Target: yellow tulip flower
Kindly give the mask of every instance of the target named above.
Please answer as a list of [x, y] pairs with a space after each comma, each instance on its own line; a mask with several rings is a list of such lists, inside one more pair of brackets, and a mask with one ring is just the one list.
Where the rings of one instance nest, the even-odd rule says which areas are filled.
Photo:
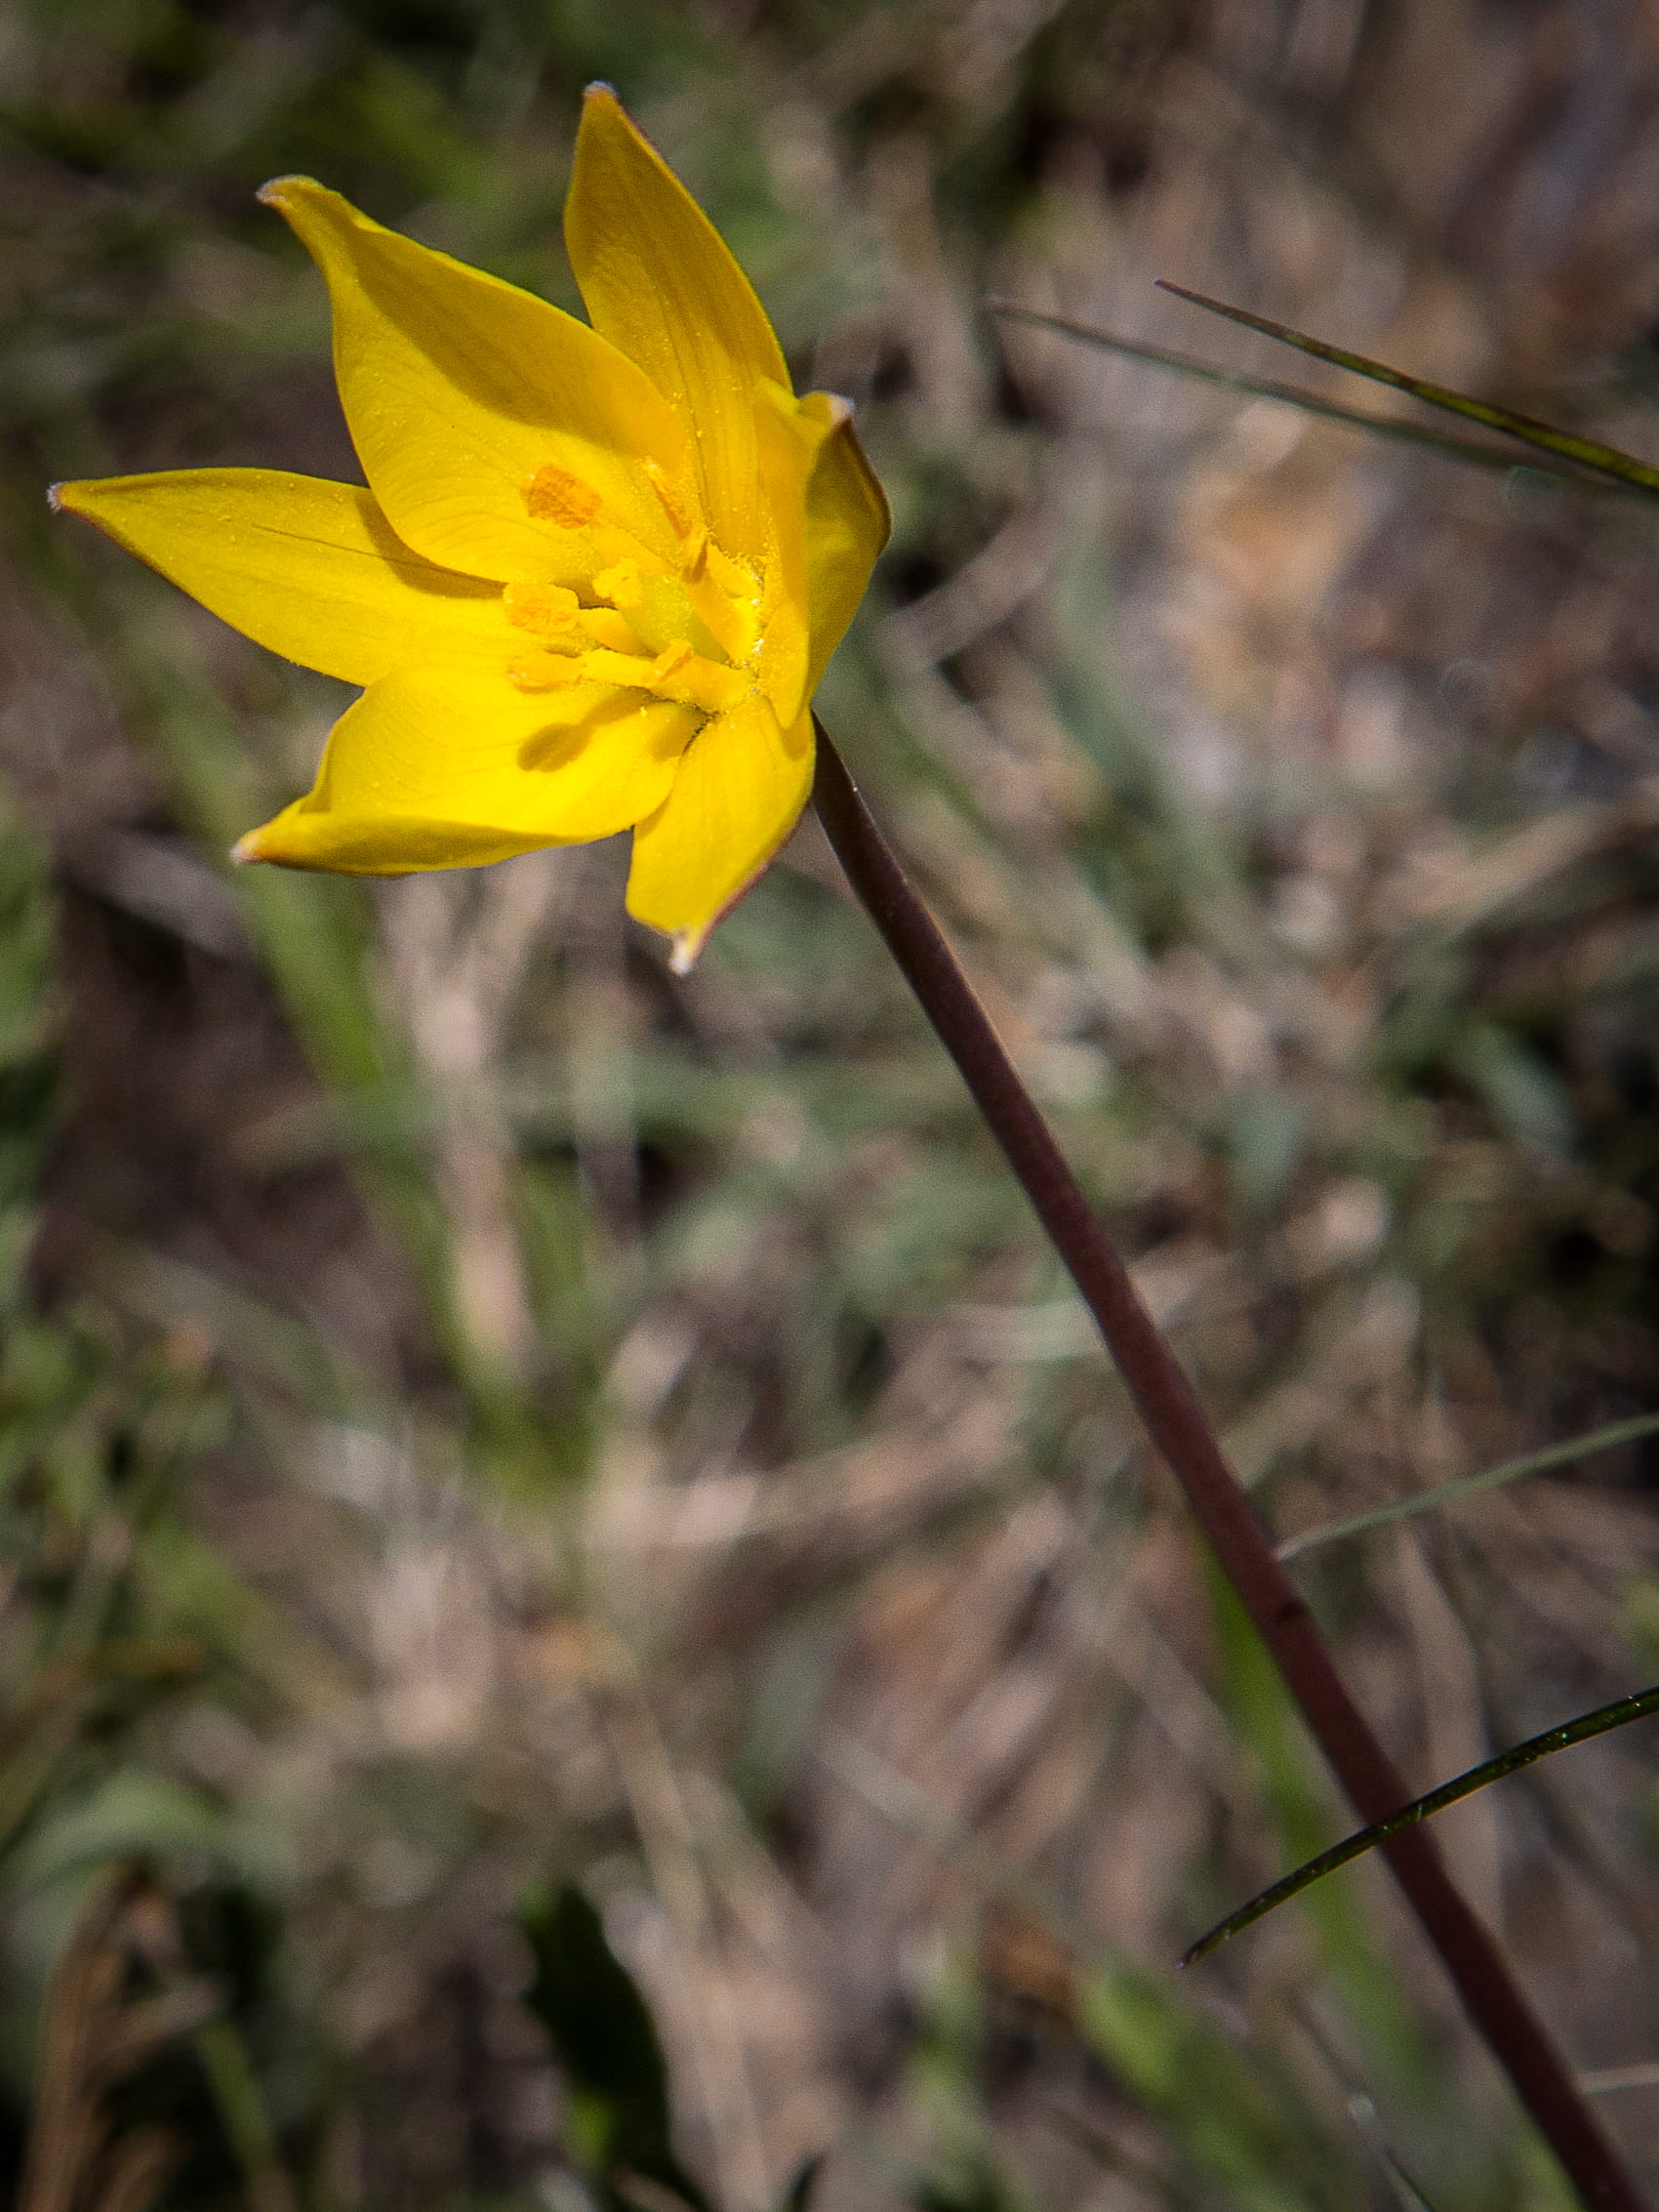
[[587, 95], [565, 213], [565, 240], [590, 323], [379, 225], [313, 181], [285, 177], [263, 189], [315, 259], [330, 290], [339, 393], [368, 488], [264, 470], [208, 469], [61, 484], [52, 494], [265, 647], [365, 689], [332, 730], [312, 791], [239, 841], [237, 858], [375, 876], [487, 863], [527, 849], [633, 832], [627, 910], [673, 940], [673, 965], [688, 969], [719, 918], [762, 872], [796, 823], [813, 778], [812, 691], [862, 596], [889, 526], [885, 500], [852, 430], [848, 404], [820, 392], [797, 398], [765, 310], [722, 239], [606, 87]]

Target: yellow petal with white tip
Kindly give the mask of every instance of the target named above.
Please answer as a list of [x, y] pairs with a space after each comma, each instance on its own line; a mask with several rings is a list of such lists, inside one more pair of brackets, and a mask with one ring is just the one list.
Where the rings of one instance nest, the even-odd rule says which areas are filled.
[[708, 721], [686, 750], [664, 804], [636, 828], [627, 890], [628, 913], [674, 939], [673, 966], [681, 973], [693, 966], [713, 926], [758, 877], [792, 831], [811, 790], [815, 744], [809, 716], [803, 716], [786, 732], [760, 694]]
[[500, 663], [512, 647], [499, 586], [438, 567], [413, 553], [393, 532], [371, 493], [359, 487], [272, 471], [224, 469], [187, 471], [59, 484], [52, 489], [54, 506], [82, 515], [245, 635], [294, 662], [352, 683], [369, 684], [409, 661]]

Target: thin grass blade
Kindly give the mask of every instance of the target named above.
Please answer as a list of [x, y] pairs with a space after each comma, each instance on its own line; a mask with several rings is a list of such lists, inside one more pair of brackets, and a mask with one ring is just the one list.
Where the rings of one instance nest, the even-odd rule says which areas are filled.
[[993, 297], [984, 301], [987, 310], [1004, 318], [1045, 328], [1111, 351], [1249, 397], [1264, 398], [1288, 405], [1318, 418], [1402, 443], [1423, 447], [1504, 474], [1522, 465], [1566, 482], [1598, 489], [1605, 488], [1599, 476], [1547, 463], [1521, 463], [1505, 447], [1437, 430], [1403, 419], [1381, 416], [1347, 406], [1282, 381], [1230, 371], [1195, 356], [1135, 341], [1097, 326]]
[[1659, 1432], [1658, 1413], [1618, 1421], [1582, 1436], [1527, 1454], [1464, 1478], [1459, 1478], [1367, 1511], [1325, 1524], [1285, 1540], [1276, 1547], [1276, 1558], [1285, 1563], [1313, 1549], [1441, 1507], [1521, 1478], [1586, 1457], [1596, 1453]]
[[1457, 415], [1651, 496], [1659, 494], [1659, 469], [1608, 444], [1572, 433], [1538, 419], [1415, 377], [1373, 358], [1330, 345], [1275, 320], [1221, 302], [1168, 280], [1157, 279], [1159, 288], [1197, 307], [1293, 347], [1314, 357], [1399, 390], [1428, 404]]
[[1408, 1803], [1385, 1821], [1361, 1829], [1271, 1886], [1206, 1932], [1182, 1956], [1178, 1964], [1185, 1968], [1209, 1955], [1224, 1943], [1335, 1870], [1486, 1786], [1563, 1749], [1659, 1712], [1658, 1685], [1602, 1706], [1524, 1741]]
[[1628, 2066], [1589, 2069], [1580, 2075], [1581, 2083], [1587, 2094], [1598, 2096], [1621, 2092], [1659, 2089], [1659, 2062], [1639, 2062]]

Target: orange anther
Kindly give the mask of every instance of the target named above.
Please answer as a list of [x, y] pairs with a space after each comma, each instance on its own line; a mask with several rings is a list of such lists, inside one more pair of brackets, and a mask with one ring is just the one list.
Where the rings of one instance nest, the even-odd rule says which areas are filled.
[[503, 604], [507, 620], [516, 627], [545, 637], [568, 635], [574, 618], [580, 610], [580, 602], [575, 593], [559, 585], [510, 583], [504, 588]]
[[599, 494], [580, 477], [555, 465], [546, 464], [536, 471], [525, 490], [527, 508], [532, 518], [548, 520], [566, 529], [581, 529], [599, 513], [602, 504]]

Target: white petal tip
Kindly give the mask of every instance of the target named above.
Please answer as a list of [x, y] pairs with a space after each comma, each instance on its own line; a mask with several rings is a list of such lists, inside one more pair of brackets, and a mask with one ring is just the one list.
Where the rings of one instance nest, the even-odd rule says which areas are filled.
[[64, 503], [62, 495], [66, 487], [65, 482], [58, 482], [48, 486], [47, 497], [50, 510], [55, 513], [62, 511]]
[[677, 932], [672, 936], [668, 964], [670, 971], [677, 976], [686, 976], [694, 971], [709, 932], [706, 930]]
[[287, 174], [268, 181], [258, 188], [255, 197], [263, 205], [285, 211], [293, 200], [323, 189], [310, 178], [296, 174]]
[[258, 832], [251, 832], [237, 840], [230, 850], [230, 859], [239, 866], [246, 866], [257, 862], [263, 857], [258, 848]]

